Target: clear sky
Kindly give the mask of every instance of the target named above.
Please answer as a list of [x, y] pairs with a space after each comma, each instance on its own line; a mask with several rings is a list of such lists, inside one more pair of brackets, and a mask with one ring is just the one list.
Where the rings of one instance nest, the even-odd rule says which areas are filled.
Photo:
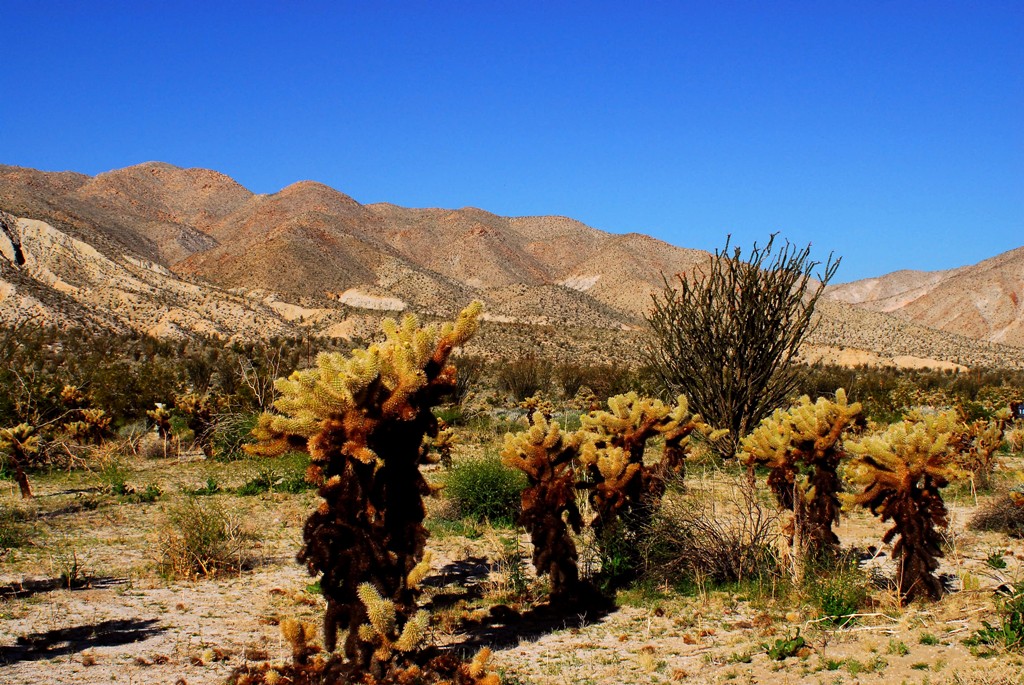
[[840, 282], [907, 268], [934, 270], [972, 263], [1024, 244], [1024, 2], [767, 2], [532, 2], [522, 1], [200, 2], [0, 0], [3, 46], [0, 57], [0, 163], [92, 174], [149, 160], [220, 170], [256, 192], [269, 193], [300, 179], [320, 180], [365, 203], [385, 201], [406, 206], [478, 207], [503, 215], [563, 214], [610, 232], [645, 232], [677, 245], [714, 250], [729, 235], [744, 248], [776, 231], [797, 244], [813, 243], [813, 256], [843, 255]]

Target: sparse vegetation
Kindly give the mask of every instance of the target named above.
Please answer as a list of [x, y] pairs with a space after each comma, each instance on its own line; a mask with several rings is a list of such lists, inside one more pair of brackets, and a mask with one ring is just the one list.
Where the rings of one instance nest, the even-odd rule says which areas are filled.
[[[753, 485], [739, 463], [717, 457], [688, 419], [673, 428], [643, 395], [607, 403], [596, 395], [603, 375], [617, 389], [650, 387], [636, 369], [613, 376], [611, 366], [554, 364], [557, 388], [517, 404], [496, 390], [499, 364], [487, 364], [463, 404], [434, 404], [432, 416], [455, 427], [448, 442], [439, 436], [417, 443], [421, 471], [437, 498], [426, 506], [424, 555], [415, 566], [415, 602], [396, 604], [395, 615], [361, 640], [382, 657], [367, 668], [411, 678], [413, 665], [428, 674], [423, 682], [461, 677], [471, 650], [442, 665], [428, 644], [458, 645], [465, 635], [490, 637], [548, 620], [558, 624], [549, 638], [508, 651], [498, 647], [477, 680], [502, 672], [502, 682], [664, 681], [693, 677], [695, 655], [707, 677], [740, 682], [748, 673], [770, 678], [876, 674], [897, 681], [944, 669], [931, 648], [965, 640], [978, 657], [998, 653], [1006, 658], [956, 666], [979, 673], [1018, 666], [1012, 609], [1024, 551], [1015, 526], [1022, 460], [1012, 444], [1017, 426], [1005, 424], [1003, 447], [985, 446], [991, 490], [985, 490], [973, 464], [974, 428], [991, 428], [1015, 375], [806, 368], [801, 382], [830, 398], [843, 380], [847, 412], [858, 402], [869, 423], [863, 430], [851, 419], [833, 442], [835, 422], [823, 420], [806, 440], [786, 440], [798, 493], [815, 500], [815, 461], [802, 462], [801, 449], [826, 457], [835, 474], [829, 502], [845, 490], [855, 500], [866, 492], [861, 451], [851, 460], [842, 442], [888, 441], [888, 423], [953, 413], [942, 463], [950, 476], [975, 471], [956, 486], [957, 517], [932, 531], [941, 540], [931, 575], [958, 594], [921, 613], [896, 607], [908, 545], [897, 531], [880, 545], [866, 511], [848, 507], [841, 527], [828, 524], [832, 553], [808, 556], [802, 582], [794, 582], [785, 511], [770, 486], [772, 463], [755, 464]], [[89, 383], [60, 384], [67, 370], [55, 364], [45, 386], [59, 388], [60, 416], [44, 396], [18, 405], [40, 417], [37, 448], [24, 471], [37, 498], [21, 503], [12, 460], [0, 474], [11, 481], [0, 503], [0, 558], [7, 578], [43, 578], [59, 587], [94, 588], [95, 597], [145, 597], [172, 627], [184, 615], [211, 636], [225, 611], [248, 615], [252, 627], [285, 651], [276, 656], [226, 638], [236, 653], [207, 643], [163, 671], [231, 665], [233, 682], [286, 682], [321, 676], [333, 659], [312, 625], [323, 616], [323, 583], [289, 575], [287, 561], [295, 552], [302, 522], [317, 506], [305, 475], [311, 458], [295, 438], [278, 445], [299, 450], [271, 458], [241, 450], [258, 415], [241, 375], [229, 392], [209, 348], [231, 357], [231, 346], [181, 343], [188, 368], [178, 366], [176, 345], [160, 363], [169, 371], [164, 413], [139, 403], [139, 414], [123, 414], [97, 401], [109, 395]], [[212, 399], [204, 428], [172, 401], [192, 392]], [[42, 601], [4, 594], [6, 618], [37, 617]], [[70, 420], [86, 423], [84, 411], [111, 422], [96, 437], [66, 430]], [[782, 433], [799, 434], [793, 417], [820, 404], [791, 397]], [[316, 359], [315, 351], [295, 356], [282, 344], [281, 373]], [[610, 484], [630, 482], [626, 472], [646, 486], [636, 499]], [[516, 467], [501, 466], [495, 457], [505, 433], [512, 433], [501, 457]], [[444, 448], [453, 469], [430, 466]], [[152, 343], [137, 341], [126, 346], [128, 358]], [[126, 364], [154, 368], [144, 352]], [[25, 592], [18, 582], [7, 581], [0, 593]], [[168, 587], [182, 602], [162, 605]], [[417, 616], [428, 624], [416, 643]], [[960, 537], [964, 520], [978, 533]], [[615, 507], [591, 495], [599, 488]], [[606, 649], [610, 633], [622, 649]], [[591, 582], [606, 596], [597, 602]], [[610, 469], [619, 455], [624, 469]]]

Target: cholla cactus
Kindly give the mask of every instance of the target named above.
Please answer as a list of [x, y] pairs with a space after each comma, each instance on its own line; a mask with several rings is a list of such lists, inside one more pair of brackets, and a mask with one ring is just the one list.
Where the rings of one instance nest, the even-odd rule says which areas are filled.
[[285, 618], [280, 623], [281, 633], [285, 640], [291, 645], [295, 664], [300, 665], [306, 664], [310, 656], [318, 651], [318, 647], [311, 643], [315, 636], [316, 628], [312, 624], [292, 618]]
[[199, 395], [195, 393], [189, 393], [175, 397], [175, 408], [184, 415], [188, 426], [193, 432], [195, 442], [207, 457], [213, 456], [213, 431], [216, 421], [216, 416], [221, 406], [221, 401], [217, 398], [207, 395]]
[[576, 471], [574, 465], [578, 456], [579, 435], [562, 433], [558, 423], [547, 419], [541, 411], [533, 414], [531, 427], [525, 432], [506, 435], [501, 455], [503, 463], [525, 472], [529, 484], [522, 494], [522, 511], [519, 522], [530, 532], [533, 547], [533, 563], [539, 575], [549, 574], [551, 581], [551, 595], [554, 602], [573, 601], [579, 588], [578, 553], [569, 531], [569, 526], [578, 533], [582, 525], [582, 518], [576, 503]]
[[[685, 397], [679, 395], [675, 406], [667, 405], [660, 400], [640, 397], [634, 392], [608, 398], [609, 411], [594, 411], [581, 417], [580, 460], [586, 472], [590, 503], [596, 514], [591, 524], [601, 549], [604, 575], [609, 582], [616, 582], [633, 573], [639, 566], [639, 538], [649, 526], [654, 507], [664, 493], [668, 475], [682, 475], [691, 435], [695, 430], [714, 441], [724, 433], [714, 431], [697, 415], [691, 414]], [[644, 464], [644, 456], [647, 440], [659, 434], [666, 438], [662, 462], [656, 465]]]
[[546, 419], [550, 419], [554, 413], [555, 409], [554, 404], [549, 400], [545, 399], [538, 393], [524, 399], [519, 406], [531, 415], [539, 411]]
[[801, 397], [798, 403], [787, 410], [778, 409], [741, 442], [741, 457], [748, 465], [761, 464], [770, 467], [768, 484], [781, 507], [792, 511], [803, 531], [801, 546], [816, 554], [838, 548], [839, 541], [831, 526], [838, 521], [841, 507], [839, 497], [842, 487], [837, 469], [843, 454], [842, 435], [861, 421], [861, 404], [848, 402], [845, 390], [836, 390], [835, 401], [820, 397], [813, 404], [808, 396]]
[[157, 431], [161, 439], [167, 440], [170, 436], [171, 428], [170, 422], [171, 414], [167, 409], [165, 403], [156, 403], [154, 409], [146, 412], [147, 416], [153, 420], [156, 425]]
[[[659, 499], [664, 492], [666, 476], [670, 473], [682, 474], [684, 459], [691, 434], [696, 430], [713, 438], [714, 434], [698, 415], [690, 414], [686, 397], [679, 396], [674, 407], [652, 398], [641, 398], [634, 392], [610, 397], [607, 402], [610, 411], [594, 411], [581, 417], [580, 458], [594, 484], [589, 497], [597, 515], [593, 526], [598, 534], [620, 516], [626, 515], [628, 527], [640, 530], [648, 521], [649, 501]], [[647, 441], [659, 433], [665, 437], [665, 450], [662, 463], [657, 466], [645, 465], [643, 460]]]
[[452, 464], [452, 454], [455, 446], [459, 441], [454, 429], [448, 426], [442, 420], [438, 420], [438, 431], [436, 436], [431, 440], [431, 448], [437, 452], [437, 460], [446, 468], [451, 468]]
[[954, 452], [953, 457], [954, 463], [975, 476], [980, 486], [986, 489], [989, 485], [991, 476], [998, 463], [996, 453], [1003, 443], [1005, 430], [1011, 418], [1010, 410], [1005, 408], [995, 414], [992, 420], [979, 420], [961, 424], [950, 439], [950, 445]]
[[359, 586], [370, 581], [377, 592], [394, 606], [399, 635], [415, 612], [418, 590], [408, 579], [422, 557], [427, 533], [422, 523], [425, 513], [422, 498], [431, 492], [418, 467], [429, 458], [424, 437], [437, 435], [437, 421], [431, 409], [455, 388], [455, 368], [447, 363], [450, 353], [473, 335], [482, 306], [476, 301], [462, 312], [455, 323], [420, 328], [414, 315], [405, 317], [401, 323], [384, 320], [385, 341], [348, 354], [322, 353], [314, 368], [297, 372], [275, 383], [280, 395], [274, 406], [281, 414], [263, 414], [253, 434], [263, 443], [252, 451], [270, 455], [295, 447], [308, 450], [311, 462], [306, 478], [320, 485], [318, 493], [323, 500], [304, 526], [304, 544], [297, 558], [313, 575], [322, 574], [321, 587], [328, 604], [324, 622], [324, 646], [333, 652], [339, 629], [348, 629], [344, 652], [357, 669], [368, 668], [380, 646], [365, 641], [360, 629], [368, 620], [366, 607], [359, 597]]
[[32, 456], [38, 452], [39, 446], [39, 437], [35, 434], [36, 429], [28, 424], [22, 423], [12, 428], [0, 429], [0, 448], [7, 452], [9, 461], [14, 467], [16, 481], [23, 499], [31, 499], [33, 495], [25, 471]]
[[68, 409], [78, 409], [84, 406], [87, 401], [87, 397], [78, 387], [70, 385], [64, 385], [61, 391], [60, 396], [61, 401]]
[[847, 472], [851, 480], [862, 487], [862, 492], [854, 497], [853, 501], [868, 508], [884, 521], [893, 520], [893, 526], [884, 534], [883, 541], [890, 542], [898, 533], [899, 537], [893, 548], [893, 557], [899, 560], [898, 584], [901, 597], [908, 601], [922, 595], [936, 599], [942, 595], [942, 583], [932, 574], [938, 567], [942, 538], [936, 529], [947, 526], [947, 511], [940, 492], [956, 474], [949, 466], [950, 439], [958, 424], [955, 412], [945, 412], [891, 425], [882, 435], [866, 437], [846, 444], [848, 451], [857, 455]]
[[429, 613], [424, 610], [419, 610], [405, 622], [400, 631], [396, 619], [396, 607], [393, 601], [383, 598], [371, 583], [363, 583], [357, 588], [358, 595], [365, 607], [368, 620], [358, 628], [359, 638], [366, 644], [373, 647], [372, 657], [368, 670], [373, 677], [379, 678], [385, 674], [391, 665], [394, 652], [410, 652], [416, 648], [424, 636], [429, 623]]

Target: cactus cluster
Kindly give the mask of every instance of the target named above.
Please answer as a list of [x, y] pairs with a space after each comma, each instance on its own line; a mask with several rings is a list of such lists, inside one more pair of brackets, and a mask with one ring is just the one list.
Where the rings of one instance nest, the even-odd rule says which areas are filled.
[[[523, 492], [521, 522], [530, 533], [534, 546], [533, 562], [539, 574], [550, 574], [553, 602], [572, 601], [581, 589], [577, 564], [578, 553], [569, 529], [579, 534], [584, 524], [576, 499], [576, 493], [584, 490], [595, 513], [589, 524], [602, 544], [610, 532], [621, 533], [632, 550], [638, 549], [634, 542], [649, 522], [652, 508], [664, 493], [666, 480], [672, 474], [681, 474], [691, 435], [696, 429], [708, 436], [714, 433], [699, 417], [690, 413], [685, 398], [679, 397], [674, 406], [632, 392], [608, 398], [608, 410], [595, 410], [581, 417], [581, 430], [567, 434], [540, 409], [533, 414], [528, 431], [506, 435], [502, 456], [504, 463], [526, 473], [529, 485]], [[666, 442], [661, 462], [654, 464], [643, 463], [647, 442], [659, 434]]]
[[959, 423], [954, 411], [943, 413], [912, 417], [891, 426], [881, 435], [864, 437], [847, 443], [847, 449], [856, 456], [848, 470], [849, 478], [863, 489], [852, 501], [868, 508], [883, 520], [894, 522], [882, 539], [887, 543], [900, 535], [893, 548], [893, 557], [899, 560], [898, 584], [901, 597], [908, 601], [923, 595], [936, 599], [942, 594], [942, 584], [935, 575], [942, 552], [942, 538], [937, 529], [947, 526], [947, 511], [940, 492], [957, 473], [950, 467], [951, 441]]
[[990, 420], [980, 419], [969, 422], [965, 421], [955, 430], [950, 442], [955, 454], [954, 459], [956, 465], [973, 475], [977, 480], [979, 486], [985, 488], [989, 486], [991, 475], [997, 465], [997, 452], [1004, 442], [1006, 428], [1010, 421], [1010, 410], [1003, 408]]
[[103, 409], [94, 409], [84, 408], [77, 410], [80, 418], [64, 425], [64, 429], [70, 439], [80, 443], [100, 444], [111, 435], [111, 418]]
[[[189, 429], [193, 431], [195, 444], [201, 448], [205, 456], [213, 457], [213, 430], [218, 412], [222, 409], [222, 399], [207, 394], [187, 393], [176, 397], [174, 403], [177, 410], [184, 416]], [[155, 412], [147, 412], [150, 417], [158, 421], [158, 431], [160, 418]]]
[[797, 404], [785, 410], [779, 409], [763, 420], [756, 429], [741, 441], [741, 457], [749, 466], [762, 465], [769, 467], [768, 484], [781, 507], [793, 512], [794, 522], [787, 530], [792, 540], [799, 526], [802, 533], [799, 554], [805, 550], [814, 555], [836, 550], [840, 541], [832, 530], [832, 525], [838, 522], [841, 505], [839, 498], [843, 486], [837, 469], [844, 455], [842, 439], [846, 432], [861, 422], [861, 404], [848, 402], [846, 392], [841, 388], [836, 391], [834, 400], [819, 398], [813, 404], [808, 396], [801, 397]]
[[154, 409], [146, 411], [147, 416], [154, 421], [160, 439], [167, 440], [171, 434], [171, 423], [170, 425], [171, 413], [164, 403], [155, 403]]
[[[311, 454], [306, 478], [319, 486], [320, 505], [306, 522], [298, 559], [314, 575], [321, 575], [321, 589], [328, 603], [324, 621], [324, 644], [333, 651], [339, 631], [348, 631], [343, 650], [355, 670], [367, 673], [372, 665], [380, 670], [383, 640], [377, 627], [387, 627], [389, 649], [397, 647], [410, 621], [415, 622], [418, 572], [427, 535], [423, 497], [432, 491], [419, 470], [431, 458], [424, 438], [435, 436], [439, 427], [431, 409], [455, 388], [455, 369], [447, 362], [452, 349], [465, 343], [476, 330], [481, 304], [477, 302], [466, 308], [454, 323], [421, 327], [414, 316], [383, 322], [384, 341], [345, 355], [335, 353], [318, 355], [316, 366], [277, 381], [277, 414], [263, 414], [253, 434], [262, 442], [253, 451], [267, 455], [297, 448]], [[376, 623], [368, 613], [366, 582], [394, 609], [394, 627]]]
[[[657, 501], [664, 492], [666, 477], [671, 474], [682, 475], [685, 463], [684, 458], [691, 433], [698, 428], [706, 428], [705, 433], [711, 433], [699, 416], [691, 414], [685, 397], [679, 395], [675, 406], [632, 392], [608, 398], [608, 411], [593, 411], [582, 417], [580, 460], [591, 481], [589, 500], [596, 513], [594, 528], [599, 535], [617, 520], [623, 520], [630, 531], [635, 533], [645, 528], [649, 520], [651, 502]], [[644, 454], [648, 440], [657, 435], [665, 437], [665, 448], [662, 461], [656, 465], [644, 464]]]

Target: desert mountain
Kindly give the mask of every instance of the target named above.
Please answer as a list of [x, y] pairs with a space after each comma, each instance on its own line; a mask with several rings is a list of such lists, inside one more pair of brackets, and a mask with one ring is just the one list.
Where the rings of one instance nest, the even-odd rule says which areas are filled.
[[[478, 344], [509, 353], [536, 351], [562, 358], [638, 359], [643, 345], [642, 316], [665, 274], [686, 273], [708, 257], [707, 253], [676, 247], [641, 234], [612, 235], [564, 217], [501, 217], [479, 209], [410, 209], [388, 204], [363, 204], [326, 185], [309, 181], [295, 183], [274, 194], [254, 194], [221, 173], [148, 162], [94, 176], [0, 166], [0, 319], [8, 321], [29, 316], [49, 322], [137, 330], [160, 335], [214, 334], [228, 336], [307, 334], [349, 337], [371, 333], [383, 312], [411, 310], [448, 317], [472, 299], [483, 299], [490, 324]], [[851, 346], [883, 362], [900, 356], [949, 363], [1018, 365], [1013, 349], [939, 331], [879, 312], [857, 310], [837, 298], [822, 308], [822, 324], [815, 340], [823, 357]], [[868, 290], [874, 299], [896, 298], [914, 288], [886, 284]], [[912, 287], [927, 288], [926, 279], [911, 277]]]
[[1024, 246], [1004, 253], [970, 266], [935, 272], [899, 271], [883, 276], [830, 287], [827, 297], [872, 311], [888, 313], [914, 323], [979, 339], [1024, 347], [1024, 308], [1021, 301], [1024, 296]]

